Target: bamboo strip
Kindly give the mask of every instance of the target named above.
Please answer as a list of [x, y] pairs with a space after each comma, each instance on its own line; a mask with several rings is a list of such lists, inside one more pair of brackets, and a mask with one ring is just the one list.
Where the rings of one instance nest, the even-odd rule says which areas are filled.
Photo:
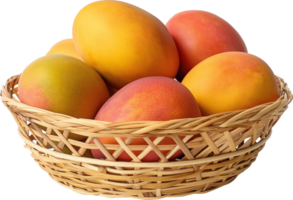
[[[26, 105], [18, 101], [18, 86], [19, 76], [14, 76], [7, 81], [0, 92], [2, 102], [10, 111], [18, 127], [18, 133], [25, 143], [25, 147], [31, 151], [32, 157], [39, 165], [45, 171], [58, 183], [76, 192], [87, 195], [97, 195], [109, 197], [128, 197], [140, 199], [159, 199], [169, 197], [176, 197], [209, 192], [231, 182], [240, 174], [250, 167], [272, 134], [272, 128], [287, 109], [293, 98], [290, 90], [282, 78], [276, 77], [280, 91], [280, 98], [274, 102], [263, 104], [249, 109], [222, 113], [197, 118], [179, 119], [163, 121], [106, 122], [87, 119], [79, 119]], [[105, 156], [107, 160], [86, 158], [82, 157], [87, 149], [99, 149]], [[160, 161], [147, 163], [140, 161], [152, 151], [160, 157]], [[118, 144], [102, 144], [98, 137], [114, 137]], [[124, 151], [134, 160], [131, 162], [122, 162], [116, 160]], [[176, 161], [168, 161], [180, 149], [185, 154], [183, 159]], [[159, 143], [166, 137], [173, 138], [176, 144], [163, 145]], [[70, 133], [86, 137], [86, 141], [79, 141], [69, 138]], [[135, 145], [131, 142], [136, 138], [141, 138], [146, 141], [146, 145]], [[72, 155], [64, 154], [61, 150], [65, 146], [72, 151]], [[137, 157], [132, 151], [142, 151]], [[165, 156], [161, 151], [168, 151]], [[53, 142], [58, 142], [57, 146]], [[156, 137], [153, 141], [152, 137]]]

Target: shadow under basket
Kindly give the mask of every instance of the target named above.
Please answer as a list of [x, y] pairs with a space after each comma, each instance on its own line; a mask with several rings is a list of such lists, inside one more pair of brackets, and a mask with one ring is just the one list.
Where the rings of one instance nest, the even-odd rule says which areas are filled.
[[[89, 195], [99, 195], [109, 197], [129, 197], [141, 199], [158, 199], [166, 197], [175, 197], [189, 195], [195, 193], [206, 193], [232, 182], [238, 175], [248, 169], [255, 160], [271, 135], [271, 130], [292, 100], [292, 95], [283, 79], [276, 77], [280, 91], [280, 97], [277, 101], [261, 105], [245, 110], [221, 113], [204, 117], [163, 121], [140, 121], [112, 123], [85, 119], [78, 119], [68, 116], [25, 105], [18, 100], [18, 84], [19, 76], [14, 76], [9, 79], [3, 88], [1, 99], [6, 107], [10, 110], [18, 126], [18, 134], [26, 143], [25, 147], [32, 151], [32, 156], [42, 169], [49, 173], [50, 177], [58, 183], [79, 193]], [[87, 149], [98, 149], [106, 156], [105, 160], [82, 157]], [[160, 157], [160, 161], [150, 163], [140, 162], [151, 150]], [[102, 144], [96, 137], [115, 137], [117, 144]], [[131, 162], [115, 161], [124, 151], [134, 160]], [[180, 160], [172, 161], [167, 160], [180, 149], [185, 154]], [[131, 145], [133, 138], [143, 138], [147, 145]], [[160, 141], [166, 137], [174, 139], [174, 144], [166, 145], [160, 145]], [[79, 141], [67, 138], [69, 134], [84, 136], [85, 141]], [[61, 151], [66, 146], [73, 154], [66, 154]], [[141, 151], [140, 155], [135, 155], [132, 151]], [[166, 155], [161, 154], [161, 150], [168, 151]], [[153, 142], [149, 137], [157, 137]], [[179, 136], [185, 136], [182, 141]], [[121, 137], [127, 137], [123, 141]]]

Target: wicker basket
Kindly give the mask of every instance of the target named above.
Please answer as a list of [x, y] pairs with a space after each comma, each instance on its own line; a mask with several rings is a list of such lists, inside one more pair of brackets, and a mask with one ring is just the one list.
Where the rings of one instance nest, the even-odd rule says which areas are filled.
[[[264, 104], [247, 110], [222, 113], [210, 116], [190, 119], [182, 119], [166, 121], [154, 121], [113, 123], [84, 119], [80, 119], [39, 109], [20, 103], [17, 99], [17, 87], [19, 76], [14, 76], [8, 80], [1, 94], [3, 103], [11, 112], [18, 126], [19, 135], [26, 143], [25, 147], [32, 151], [32, 156], [42, 169], [49, 173], [50, 177], [60, 184], [82, 194], [99, 195], [109, 197], [129, 197], [141, 199], [157, 199], [167, 197], [183, 196], [195, 193], [205, 193], [218, 188], [231, 182], [254, 162], [271, 134], [271, 129], [286, 109], [292, 100], [292, 95], [286, 84], [281, 78], [277, 77], [281, 94], [280, 98], [275, 102]], [[108, 159], [105, 160], [81, 157], [87, 149], [100, 149]], [[161, 160], [155, 163], [145, 163], [139, 161], [151, 151], [155, 151]], [[120, 145], [102, 145], [97, 137], [114, 137]], [[180, 148], [184, 153], [185, 157], [178, 161], [168, 162], [168, 158], [172, 156]], [[125, 150], [132, 158], [134, 162], [119, 162], [115, 160]], [[69, 132], [88, 137], [85, 142], [68, 139]], [[171, 137], [177, 143], [173, 145], [157, 145], [165, 137]], [[148, 145], [129, 145], [133, 138], [144, 138]], [[68, 155], [61, 152], [65, 144], [73, 153]], [[138, 157], [133, 154], [131, 150], [141, 150], [142, 152]], [[169, 150], [167, 156], [162, 155], [160, 150]], [[148, 137], [158, 137], [152, 142]], [[180, 137], [182, 135], [186, 136], [181, 142]], [[127, 137], [123, 142], [119, 137]], [[189, 141], [194, 135], [198, 135], [193, 140]], [[59, 141], [58, 146], [52, 141]], [[112, 154], [107, 150], [115, 150]], [[52, 134], [53, 130], [57, 134]], [[42, 131], [41, 127], [45, 127]]]

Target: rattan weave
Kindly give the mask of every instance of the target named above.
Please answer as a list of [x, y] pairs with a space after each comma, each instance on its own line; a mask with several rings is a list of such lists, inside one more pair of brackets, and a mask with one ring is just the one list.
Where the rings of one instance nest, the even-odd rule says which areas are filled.
[[[292, 99], [292, 95], [283, 79], [276, 77], [279, 84], [281, 97], [276, 101], [245, 110], [222, 113], [209, 116], [190, 119], [182, 119], [166, 121], [123, 122], [115, 123], [105, 122], [86, 119], [78, 119], [36, 108], [20, 103], [18, 99], [18, 91], [17, 87], [19, 76], [14, 76], [7, 81], [1, 94], [1, 98], [5, 106], [9, 109], [17, 124], [19, 134], [26, 144], [25, 147], [32, 151], [32, 156], [42, 169], [49, 173], [50, 177], [60, 184], [81, 194], [99, 195], [109, 197], [131, 197], [141, 199], [157, 199], [168, 197], [184, 196], [195, 193], [206, 193], [231, 182], [254, 162], [270, 136], [272, 128], [287, 108]], [[100, 149], [106, 156], [107, 160], [94, 159], [82, 157], [86, 149]], [[158, 162], [152, 163], [139, 162], [149, 151], [154, 151], [162, 159]], [[115, 137], [119, 145], [104, 145], [95, 137]], [[119, 162], [115, 160], [124, 150], [133, 158], [133, 162]], [[183, 150], [185, 156], [181, 160], [168, 162], [168, 159], [179, 149]], [[69, 132], [88, 137], [85, 142], [68, 139]], [[129, 145], [133, 138], [144, 138], [148, 145]], [[165, 137], [171, 137], [177, 145], [157, 145]], [[71, 155], [64, 154], [61, 150], [65, 145], [74, 153]], [[132, 152], [134, 149], [143, 151], [139, 156], [135, 156]], [[169, 150], [167, 156], [162, 155], [161, 150]], [[158, 137], [152, 142], [149, 137]], [[185, 136], [182, 142], [178, 136]], [[120, 137], [128, 137], [124, 142]], [[57, 146], [51, 141], [59, 141]], [[193, 140], [189, 141], [194, 135], [198, 135]], [[116, 150], [112, 154], [107, 150]]]

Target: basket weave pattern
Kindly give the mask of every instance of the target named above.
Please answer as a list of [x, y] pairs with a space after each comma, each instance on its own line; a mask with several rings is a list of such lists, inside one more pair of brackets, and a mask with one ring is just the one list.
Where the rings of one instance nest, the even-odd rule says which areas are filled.
[[[83, 119], [78, 119], [68, 116], [36, 108], [20, 103], [18, 99], [18, 85], [19, 76], [14, 76], [9, 79], [3, 88], [1, 95], [1, 100], [10, 111], [18, 126], [19, 135], [26, 143], [25, 147], [32, 151], [32, 156], [42, 169], [49, 173], [50, 177], [60, 184], [82, 194], [100, 195], [110, 197], [130, 197], [142, 199], [157, 199], [167, 197], [182, 196], [197, 193], [205, 193], [218, 188], [231, 182], [254, 162], [270, 136], [272, 128], [287, 108], [292, 99], [292, 95], [283, 79], [276, 77], [278, 82], [281, 95], [279, 99], [275, 102], [265, 104], [246, 110], [221, 113], [209, 116], [189, 119], [180, 119], [167, 121], [119, 122], [114, 123]], [[108, 159], [104, 160], [81, 157], [87, 149], [100, 149]], [[154, 151], [160, 158], [160, 162], [150, 163], [140, 162], [150, 151]], [[96, 137], [115, 137], [118, 143], [103, 145]], [[185, 156], [181, 160], [169, 162], [168, 159], [181, 148]], [[115, 160], [125, 151], [132, 158], [133, 162], [119, 162]], [[68, 139], [69, 132], [87, 137], [84, 142]], [[129, 145], [134, 138], [144, 138], [148, 145]], [[158, 145], [166, 136], [171, 138], [177, 143], [170, 145]], [[63, 154], [61, 150], [65, 145], [72, 151], [72, 155]], [[137, 157], [132, 151], [143, 151]], [[170, 151], [167, 155], [162, 155], [161, 150]], [[158, 137], [151, 142], [150, 137]], [[182, 141], [178, 136], [185, 136]], [[124, 141], [119, 137], [127, 137]], [[53, 141], [58, 142], [57, 146]]]

